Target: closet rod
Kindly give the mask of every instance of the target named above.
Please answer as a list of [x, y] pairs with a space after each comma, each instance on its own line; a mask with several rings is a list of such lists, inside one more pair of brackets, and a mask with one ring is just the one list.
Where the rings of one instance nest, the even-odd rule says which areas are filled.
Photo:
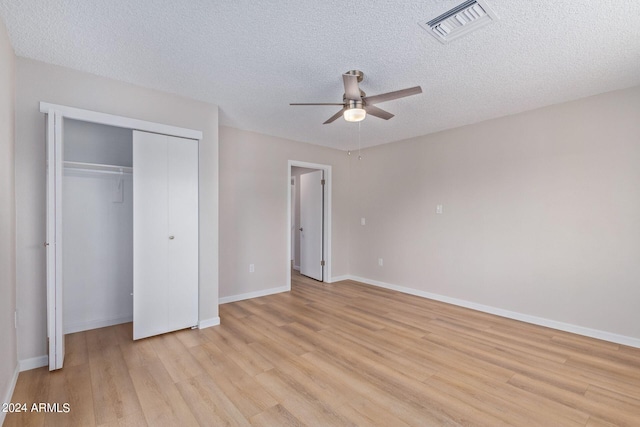
[[84, 172], [98, 173], [115, 174], [132, 174], [132, 167], [92, 163], [65, 161], [64, 166], [65, 170], [74, 170]]
[[129, 171], [114, 171], [104, 170], [88, 169], [78, 168], [72, 167], [74, 168], [65, 168], [66, 171], [72, 171], [83, 172], [99, 174], [103, 174], [124, 175], [130, 175], [133, 173]]

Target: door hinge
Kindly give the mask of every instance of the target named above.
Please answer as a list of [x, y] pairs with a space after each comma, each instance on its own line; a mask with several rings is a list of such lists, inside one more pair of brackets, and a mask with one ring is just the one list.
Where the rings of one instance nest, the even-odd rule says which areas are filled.
[[325, 184], [325, 179], [322, 179], [321, 181], [321, 185], [324, 186]]
[[321, 266], [325, 266], [325, 262], [323, 259], [321, 262]]

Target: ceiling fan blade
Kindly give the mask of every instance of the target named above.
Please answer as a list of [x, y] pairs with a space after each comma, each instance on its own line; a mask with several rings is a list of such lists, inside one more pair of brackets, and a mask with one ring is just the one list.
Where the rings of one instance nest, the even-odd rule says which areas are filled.
[[372, 115], [385, 120], [389, 120], [390, 118], [394, 117], [394, 114], [388, 112], [372, 105], [367, 105], [363, 107], [367, 113], [368, 114]]
[[418, 94], [422, 93], [422, 90], [420, 86], [394, 91], [381, 94], [367, 97], [364, 98], [365, 103], [369, 105], [388, 101], [400, 98]]
[[343, 74], [343, 79], [345, 91], [345, 95], [346, 99], [360, 101], [362, 100], [358, 83], [358, 76], [350, 74]]
[[344, 106], [344, 103], [291, 103], [288, 105], [295, 106], [308, 106], [327, 105]]
[[344, 108], [332, 116], [327, 120], [322, 124], [327, 124], [331, 123], [343, 115], [345, 108]]

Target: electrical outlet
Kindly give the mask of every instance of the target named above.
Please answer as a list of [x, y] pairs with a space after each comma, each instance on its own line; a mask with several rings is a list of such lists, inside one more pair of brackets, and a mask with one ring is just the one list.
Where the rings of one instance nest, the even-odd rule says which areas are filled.
[[381, 258], [379, 258], [378, 261], [379, 266], [383, 266], [383, 259]]
[[442, 204], [438, 204], [436, 207], [436, 213], [438, 214], [442, 214], [443, 212], [443, 206]]
[[361, 224], [363, 227], [366, 223], [366, 220], [363, 216], [361, 219]]
[[254, 273], [255, 271], [255, 266], [254, 264], [250, 264], [249, 267], [249, 271], [250, 273]]

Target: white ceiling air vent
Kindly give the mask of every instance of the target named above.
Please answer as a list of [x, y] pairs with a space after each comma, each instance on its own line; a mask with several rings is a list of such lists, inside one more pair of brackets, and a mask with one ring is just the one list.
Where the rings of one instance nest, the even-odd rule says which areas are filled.
[[444, 44], [452, 40], [462, 36], [493, 21], [498, 19], [494, 12], [490, 9], [485, 0], [468, 0], [434, 19], [427, 22], [422, 21], [418, 24], [439, 41]]

